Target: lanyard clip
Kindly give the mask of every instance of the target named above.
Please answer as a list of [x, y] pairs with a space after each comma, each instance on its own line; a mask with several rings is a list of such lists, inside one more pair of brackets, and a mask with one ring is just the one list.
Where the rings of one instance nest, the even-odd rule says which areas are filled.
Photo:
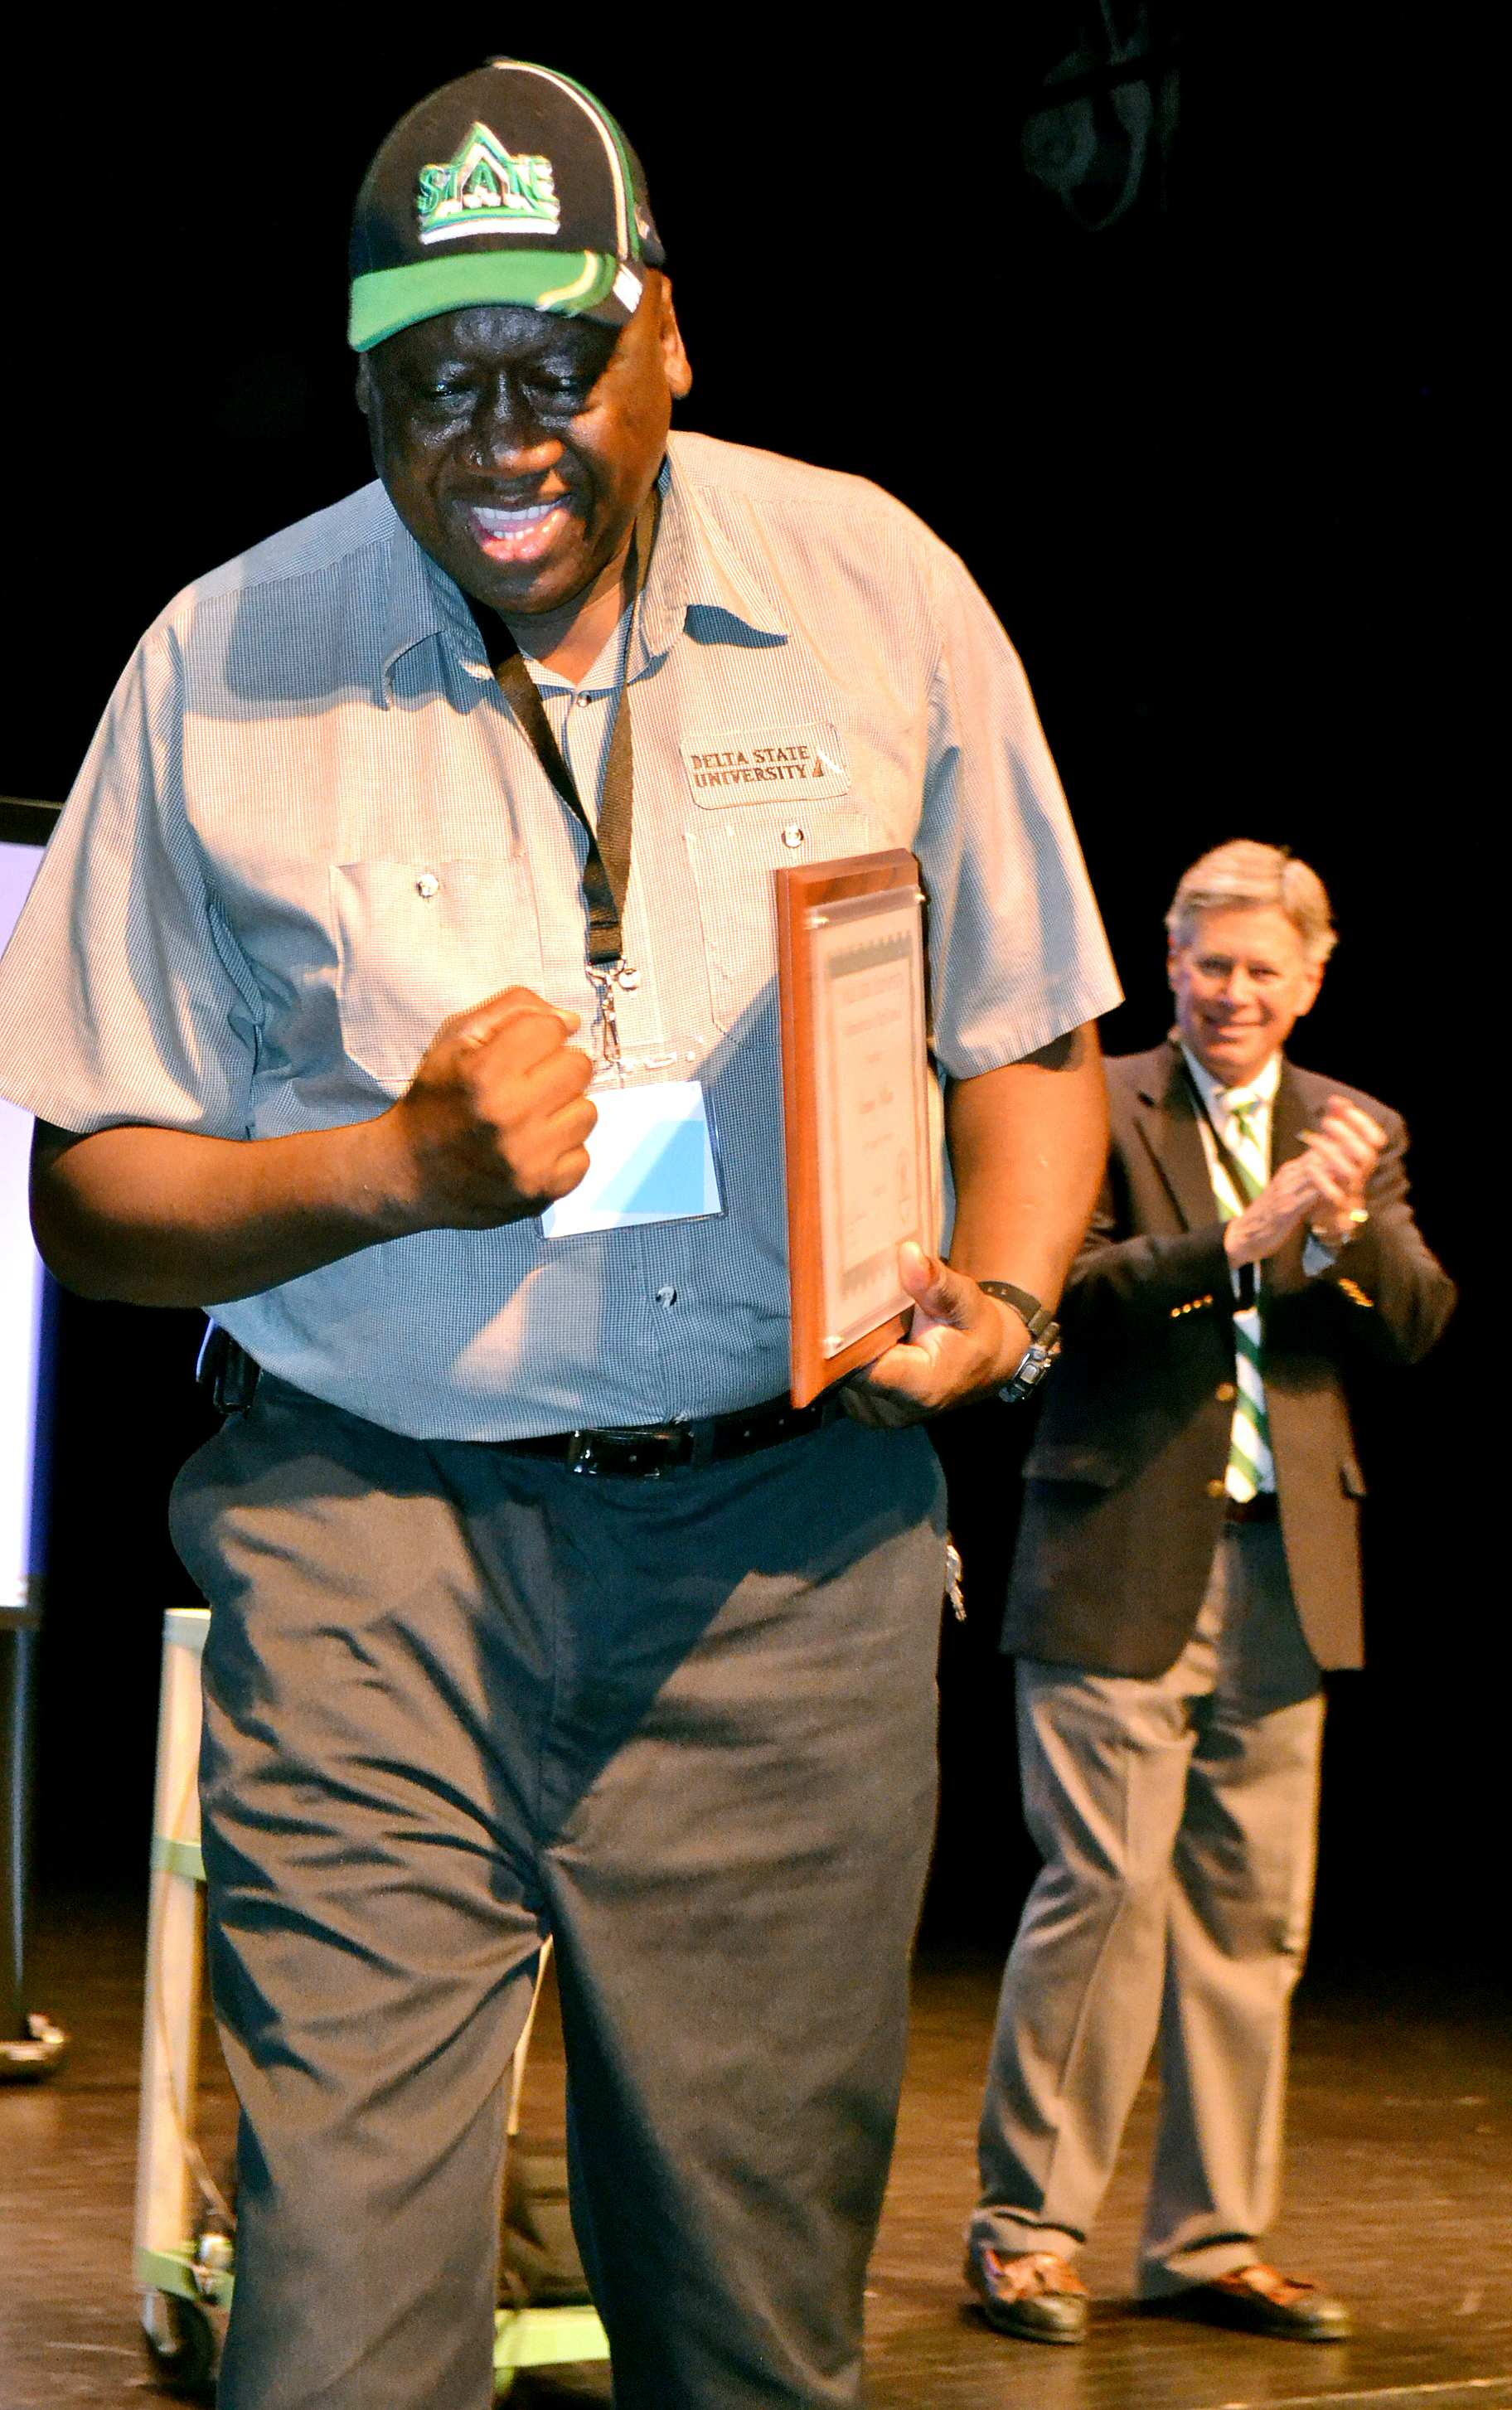
[[620, 1063], [621, 1052], [614, 994], [614, 982], [623, 965], [621, 957], [611, 964], [600, 965], [589, 963], [587, 966], [587, 976], [598, 994], [601, 1022], [603, 1064], [606, 1070], [617, 1071]]

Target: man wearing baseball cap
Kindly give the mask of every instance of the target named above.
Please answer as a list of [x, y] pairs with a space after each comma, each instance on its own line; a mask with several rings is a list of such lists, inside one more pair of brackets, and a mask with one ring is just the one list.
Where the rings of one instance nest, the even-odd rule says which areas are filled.
[[[1099, 1181], [1105, 1125], [1092, 1021], [1118, 994], [1066, 807], [1016, 657], [959, 562], [899, 504], [860, 481], [668, 429], [691, 379], [640, 166], [612, 117], [565, 75], [502, 60], [434, 94], [383, 143], [356, 202], [349, 327], [380, 480], [196, 583], [149, 630], [112, 698], [0, 976], [0, 1082], [36, 1116], [35, 1224], [49, 1263], [85, 1294], [210, 1307], [209, 1367], [227, 1420], [176, 1487], [175, 1541], [211, 1604], [201, 1781], [214, 1999], [242, 2111], [236, 2295], [221, 2382], [222, 2410], [479, 2410], [487, 2401], [505, 2076], [545, 1934], [555, 1935], [570, 2073], [574, 2214], [625, 2410], [845, 2404], [858, 2398], [864, 2272], [880, 2205], [902, 2069], [907, 1958], [931, 1839], [942, 1487], [922, 1418], [1011, 1382], [1059, 1286]], [[902, 846], [922, 864], [953, 1204], [949, 1262], [906, 1251], [912, 1333], [837, 1398], [792, 1410], [771, 871]]]

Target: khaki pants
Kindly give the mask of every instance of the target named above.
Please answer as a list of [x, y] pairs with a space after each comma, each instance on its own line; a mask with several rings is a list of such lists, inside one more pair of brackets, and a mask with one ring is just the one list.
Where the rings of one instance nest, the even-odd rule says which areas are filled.
[[1110, 2180], [1127, 2117], [1158, 2037], [1161, 2096], [1155, 2165], [1140, 2248], [1139, 2292], [1155, 2298], [1247, 2265], [1275, 2211], [1289, 1999], [1303, 1959], [1311, 1912], [1323, 1701], [1320, 1675], [1298, 1626], [1276, 1525], [1226, 1526], [1193, 1638], [1172, 1669], [1156, 1680], [1111, 1677], [1021, 1659], [1016, 1673], [1025, 1819], [1045, 1863], [1028, 1899], [1003, 1982], [980, 2132], [981, 2198], [971, 2237], [1007, 2255], [1047, 2248], [1069, 2258], [1088, 2235]]
[[743, 1460], [650, 1482], [585, 1478], [487, 1446], [400, 1439], [264, 1376], [254, 1408], [193, 1459], [174, 1491], [174, 1540], [211, 1603], [201, 1775], [213, 1996], [241, 2112], [237, 2284], [220, 2390], [221, 2410], [487, 2410], [507, 2075], [543, 1932], [555, 1934], [568, 2067], [574, 2225], [610, 2340], [619, 2410], [832, 2410], [858, 2397], [864, 2272], [883, 2196], [904, 2055], [908, 1955], [931, 1842], [935, 1782], [934, 1677], [943, 1572], [943, 1485], [923, 1433], [874, 1434], [850, 1422]]

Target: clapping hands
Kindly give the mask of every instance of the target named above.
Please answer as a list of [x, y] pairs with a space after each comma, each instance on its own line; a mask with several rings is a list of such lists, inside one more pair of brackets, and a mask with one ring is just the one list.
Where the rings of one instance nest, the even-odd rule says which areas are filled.
[[1367, 1186], [1386, 1140], [1386, 1134], [1369, 1115], [1339, 1096], [1330, 1098], [1318, 1129], [1302, 1133], [1304, 1154], [1282, 1165], [1258, 1198], [1225, 1227], [1225, 1249], [1231, 1267], [1258, 1263], [1275, 1254], [1302, 1222], [1319, 1243], [1336, 1252], [1362, 1227]]

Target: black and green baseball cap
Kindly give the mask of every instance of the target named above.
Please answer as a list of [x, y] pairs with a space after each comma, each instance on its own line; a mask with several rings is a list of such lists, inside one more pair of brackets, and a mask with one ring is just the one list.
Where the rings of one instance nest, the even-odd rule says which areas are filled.
[[638, 160], [616, 121], [591, 94], [565, 75], [525, 62], [502, 58], [440, 89], [409, 112], [387, 137], [368, 169], [356, 204], [351, 243], [349, 342], [361, 353], [417, 321], [484, 303], [509, 303], [623, 326], [634, 312], [645, 283], [644, 269], [664, 264]]

